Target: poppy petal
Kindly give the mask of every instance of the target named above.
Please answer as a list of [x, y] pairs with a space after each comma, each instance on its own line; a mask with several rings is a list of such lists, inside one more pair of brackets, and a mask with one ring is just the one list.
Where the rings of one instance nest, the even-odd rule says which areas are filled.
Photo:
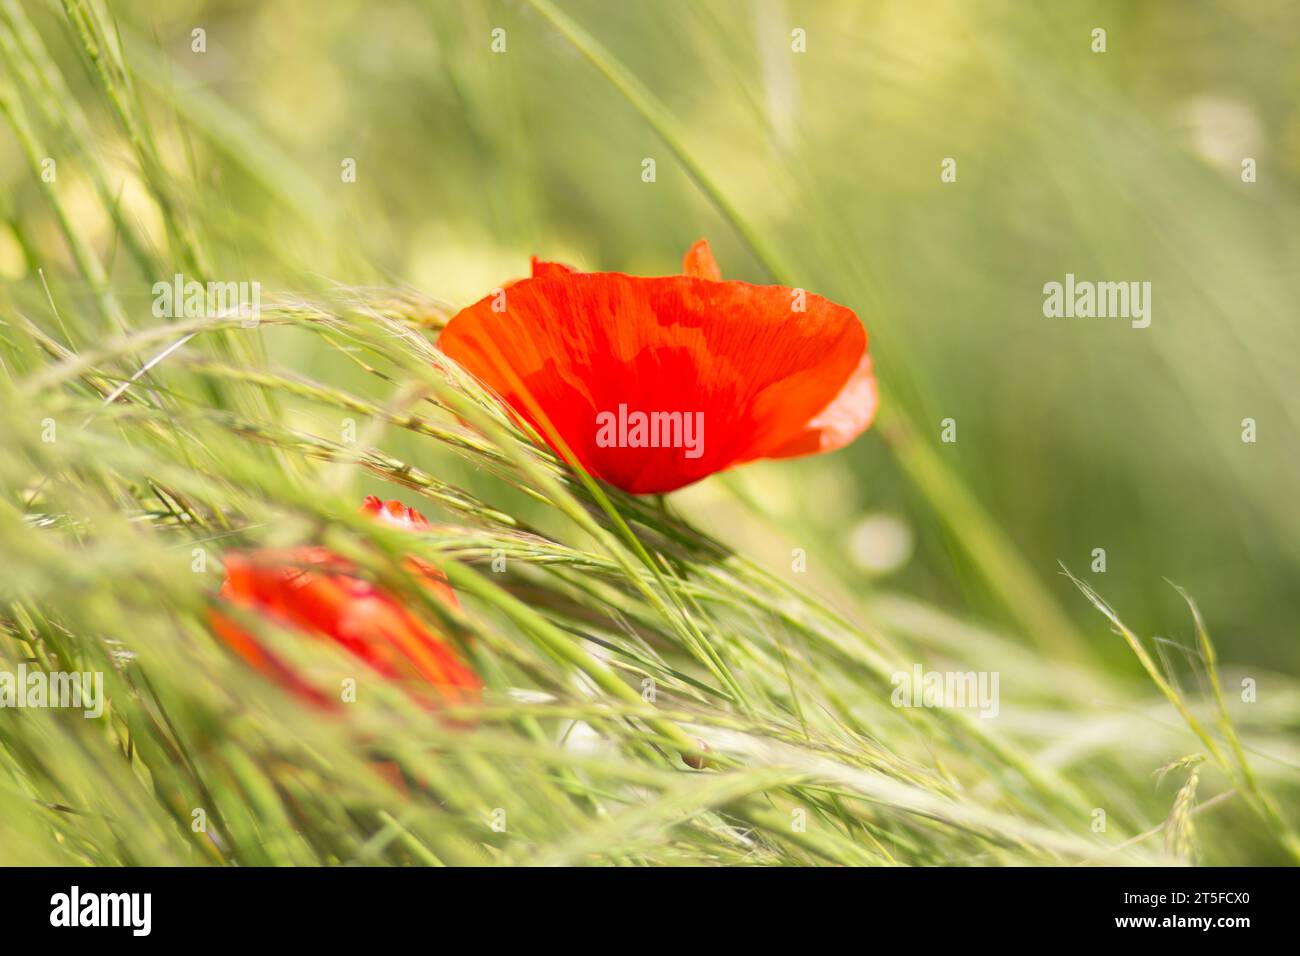
[[717, 281], [722, 281], [722, 274], [719, 266], [706, 239], [700, 239], [693, 244], [683, 258], [683, 274], [689, 276]]
[[383, 523], [405, 530], [427, 531], [430, 527], [427, 520], [417, 511], [395, 500], [383, 501], [376, 496], [366, 496], [361, 510], [365, 513], [377, 518]]
[[864, 351], [858, 366], [833, 400], [805, 426], [804, 430], [788, 443], [767, 452], [767, 457], [774, 458], [794, 457], [832, 451], [849, 444], [873, 422], [878, 405], [878, 391], [870, 354]]
[[549, 275], [562, 275], [571, 274], [577, 271], [572, 267], [561, 263], [542, 260], [533, 255], [530, 260], [531, 264], [531, 277], [536, 278]]

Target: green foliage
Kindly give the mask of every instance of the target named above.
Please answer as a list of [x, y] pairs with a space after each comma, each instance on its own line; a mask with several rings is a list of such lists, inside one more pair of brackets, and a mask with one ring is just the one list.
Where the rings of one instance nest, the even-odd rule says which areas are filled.
[[[1163, 139], [1119, 79], [1044, 61], [1042, 40], [1089, 28], [1058, 13], [980, 19], [961, 4], [869, 22], [849, 4], [827, 4], [806, 27], [832, 54], [788, 64], [738, 34], [734, 4], [384, 4], [357, 27], [334, 6], [198, 4], [115, 23], [98, 0], [26, 5], [0, 0], [0, 271], [0, 670], [102, 671], [110, 704], [99, 719], [60, 709], [0, 709], [0, 864], [1017, 864], [1278, 863], [1300, 858], [1290, 812], [1300, 797], [1300, 683], [1283, 673], [1297, 658], [1258, 636], [1290, 634], [1275, 583], [1295, 577], [1294, 510], [1280, 493], [1281, 437], [1242, 465], [1231, 415], [1191, 377], [1210, 365], [1235, 407], [1277, 408], [1276, 430], [1295, 429], [1281, 377], [1282, 296], [1241, 280], [1268, 218]], [[728, 275], [803, 285], [851, 303], [867, 321], [888, 404], [876, 431], [839, 456], [753, 466], [662, 502], [632, 498], [564, 468], [432, 346], [453, 307], [414, 290], [472, 299], [522, 269], [528, 251], [631, 271], [662, 272], [699, 233], [712, 236]], [[488, 683], [483, 706], [434, 718], [339, 650], [248, 620], [275, 651], [326, 682], [358, 681], [358, 702], [324, 715], [248, 668], [212, 635], [207, 618], [226, 549], [323, 543], [353, 558], [459, 646]], [[1158, 203], [1179, 188], [1240, 231], [1163, 240], [1141, 269], [1188, 279], [1154, 321], [1187, 323], [1146, 343], [1110, 327], [1071, 330], [1113, 363], [1156, 362], [1174, 384], [1127, 381], [1111, 396], [1095, 368], [1043, 385], [1078, 340], [1043, 331], [1037, 290], [1067, 269], [1128, 268], [1152, 225], [1107, 218], [1135, 196]], [[255, 328], [234, 316], [154, 317], [152, 286], [179, 273], [199, 281], [260, 281], [265, 292]], [[894, 706], [895, 674], [925, 669], [999, 673], [1000, 713]], [[892, 578], [846, 558], [843, 530], [880, 508], [905, 516], [919, 543], [910, 565]], [[1232, 354], [1188, 354], [1238, 290], [1266, 338], [1239, 334]], [[365, 493], [399, 498], [428, 515], [436, 531], [414, 539], [356, 514]], [[403, 569], [409, 552], [442, 569], [463, 600], [458, 612], [429, 599]], [[1240, 503], [1167, 534], [1166, 520], [1224, 486], [1240, 490]], [[1054, 562], [1082, 572], [1097, 541], [1131, 558], [1076, 590]], [[1163, 574], [1213, 592], [1215, 611], [1171, 610]], [[1255, 578], [1225, 558], [1213, 578], [1178, 559], [1214, 548], [1253, 553]], [[791, 9], [761, 3], [743, 29], [787, 36]], [[961, 453], [938, 444], [929, 423], [964, 406]], [[936, 197], [938, 161], [959, 151], [964, 192]], [[1084, 194], [1091, 199], [1044, 240], [1043, 211]], [[1049, 387], [1047, 424], [1024, 424], [1025, 395]], [[1096, 592], [1113, 588], [1147, 625], [1126, 626]], [[1255, 635], [1227, 644], [1222, 667], [1210, 638], [1222, 623]], [[1205, 450], [1206, 484], [1167, 483]], [[657, 193], [637, 177], [642, 156], [659, 156]], [[503, 23], [511, 39], [504, 57], [488, 53], [489, 29]], [[1159, 32], [1116, 9], [1110, 20], [1149, 40]], [[1034, 331], [1016, 330], [1000, 311], [1019, 300]], [[1151, 418], [1098, 431], [1122, 405]], [[1144, 149], [1139, 159], [1115, 151], [1117, 130]], [[1138, 636], [1169, 625], [1186, 627], [1182, 641]], [[953, 147], [921, 115], [942, 109]], [[209, 52], [191, 53], [190, 28], [202, 23]], [[962, 89], [977, 91], [969, 110], [942, 105]], [[1152, 782], [1160, 767], [1183, 781], [1176, 793]], [[898, 166], [933, 167], [923, 188]], [[338, 179], [342, 159], [357, 160], [357, 183]], [[791, 549], [806, 549], [809, 572], [791, 570]]]

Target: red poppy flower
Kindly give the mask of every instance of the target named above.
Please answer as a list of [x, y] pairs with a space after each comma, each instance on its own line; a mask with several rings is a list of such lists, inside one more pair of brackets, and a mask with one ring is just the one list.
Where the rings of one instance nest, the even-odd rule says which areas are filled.
[[864, 329], [852, 310], [798, 289], [724, 281], [706, 241], [700, 240], [686, 253], [681, 276], [639, 277], [618, 273], [582, 273], [560, 264], [533, 260], [532, 277], [517, 281], [456, 314], [439, 337], [439, 348], [495, 391], [562, 456], [578, 462], [591, 474], [634, 494], [672, 491], [732, 466], [757, 459], [792, 457], [834, 450], [847, 444], [871, 424], [878, 398]]
[[[303, 547], [226, 554], [226, 579], [218, 595], [230, 604], [259, 612], [279, 624], [315, 638], [335, 641], [386, 678], [410, 683], [414, 696], [435, 706], [439, 701], [454, 704], [476, 701], [483, 683], [455, 652], [385, 590], [358, 575], [353, 563], [323, 547]], [[325, 706], [337, 699], [319, 690], [272, 654], [230, 618], [214, 609], [211, 613], [212, 627], [239, 655], [304, 696]], [[423, 516], [399, 503], [367, 498], [363, 510], [399, 526], [420, 530], [429, 527]], [[433, 592], [450, 607], [459, 607], [454, 592], [431, 566], [411, 558]]]

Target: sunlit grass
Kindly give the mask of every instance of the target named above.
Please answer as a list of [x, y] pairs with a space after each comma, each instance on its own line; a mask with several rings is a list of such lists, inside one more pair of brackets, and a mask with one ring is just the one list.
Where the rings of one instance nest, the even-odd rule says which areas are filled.
[[[30, 197], [2, 210], [28, 271], [6, 288], [0, 320], [0, 570], [0, 668], [103, 671], [111, 704], [100, 720], [55, 710], [0, 710], [0, 864], [743, 864], [936, 865], [1294, 862], [1300, 855], [1290, 811], [1300, 793], [1300, 686], [1292, 676], [1222, 666], [1196, 605], [1161, 624], [1186, 640], [1150, 640], [1105, 603], [1107, 579], [1060, 588], [1056, 567], [1038, 568], [926, 431], [933, 398], [921, 368], [887, 370], [886, 415], [877, 427], [918, 516], [952, 546], [970, 607], [937, 598], [944, 588], [860, 581], [829, 560], [805, 574], [733, 549], [740, 537], [676, 500], [635, 499], [570, 472], [431, 345], [453, 307], [405, 287], [377, 266], [363, 289], [327, 279], [365, 257], [294, 152], [212, 93], [183, 84], [139, 24], [114, 25], [99, 3], [77, 0], [35, 11], [0, 0], [0, 103]], [[342, 654], [263, 625], [261, 636], [296, 667], [361, 684], [358, 702], [325, 717], [246, 667], [211, 635], [207, 614], [227, 548], [326, 543], [399, 593], [470, 658], [487, 683], [483, 705], [435, 719]], [[819, 278], [735, 198], [688, 126], [574, 15], [537, 0], [531, 26], [557, 48], [575, 45], [651, 143], [665, 142], [716, 219], [772, 278], [798, 285]], [[248, 277], [247, 257], [283, 278], [250, 329], [237, 316], [155, 319], [143, 291], [179, 272], [195, 279]], [[893, 675], [913, 668], [1001, 673], [1000, 715], [892, 705]], [[811, 269], [848, 288], [872, 328], [898, 333], [879, 275], [864, 276], [848, 242]], [[223, 142], [227, 176], [243, 175], [254, 216], [205, 198], [197, 153]], [[373, 525], [355, 511], [372, 491], [420, 508], [437, 529], [416, 539]], [[767, 517], [730, 479], [713, 479], [748, 533], [816, 541], [813, 525]], [[440, 567], [463, 600], [461, 612], [428, 599], [402, 568], [407, 552]], [[112, 242], [93, 241], [60, 181], [83, 174]], [[161, 236], [117, 203], [122, 167], [162, 228]], [[279, 243], [328, 244], [327, 265], [305, 266]], [[833, 460], [763, 466], [756, 487], [784, 468], [851, 468]], [[43, 183], [42, 161], [60, 154], [61, 180]], [[832, 201], [809, 185], [808, 208], [820, 216]], [[1268, 691], [1246, 704], [1242, 678]], [[903, 354], [886, 333], [879, 355]]]

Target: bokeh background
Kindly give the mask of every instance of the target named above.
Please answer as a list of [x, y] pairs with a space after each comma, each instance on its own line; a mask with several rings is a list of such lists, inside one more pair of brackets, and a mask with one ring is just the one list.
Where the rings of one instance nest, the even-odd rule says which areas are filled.
[[[1286, 1], [1078, 3], [671, 0], [642, 4], [563, 0], [558, 9], [619, 69], [607, 76], [532, 5], [522, 2], [301, 3], [285, 0], [112, 4], [164, 155], [207, 239], [215, 276], [259, 280], [269, 292], [314, 294], [347, 285], [408, 285], [457, 307], [526, 272], [530, 253], [593, 269], [670, 274], [691, 241], [707, 235], [728, 277], [800, 285], [853, 307], [865, 322], [888, 400], [900, 416], [829, 459], [757, 465], [674, 497], [681, 510], [731, 543], [779, 566], [803, 546], [820, 589], [912, 595], [1035, 641], [1033, 619], [994, 586], [1005, 570], [968, 546], [964, 512], [928, 492], [897, 452], [917, 441], [973, 501], [1074, 629], [1116, 668], [1136, 666], [1058, 567], [1085, 575], [1139, 633], [1186, 641], [1192, 625], [1170, 580], [1196, 596], [1225, 661], [1295, 672], [1300, 661], [1300, 513], [1294, 496], [1300, 474], [1300, 96], [1300, 7]], [[58, 144], [62, 190], [82, 232], [104, 253], [119, 299], [146, 318], [153, 278], [136, 273], [75, 158], [89, 149], [115, 169], [122, 211], [162, 245], [164, 228], [54, 6], [31, 0], [29, 9], [90, 121], [90, 138]], [[65, 306], [86, 297], [38, 184], [8, 134], [0, 135], [0, 298], [29, 310], [45, 300], [38, 265]], [[1153, 323], [1141, 331], [1120, 320], [1044, 318], [1042, 286], [1070, 272], [1083, 279], [1152, 282]], [[363, 383], [362, 373], [309, 339], [285, 336], [276, 356], [315, 375]], [[459, 483], [487, 482], [458, 461], [425, 461]], [[958, 442], [939, 443], [940, 420], [957, 420]], [[1107, 550], [1107, 572], [1090, 572], [1093, 548]], [[957, 182], [940, 181], [943, 158], [957, 160]], [[1240, 440], [1245, 417], [1257, 420], [1258, 442]], [[1241, 181], [1245, 157], [1257, 161], [1257, 182]], [[1091, 50], [1096, 27], [1106, 29], [1106, 53]], [[355, 183], [340, 177], [343, 160], [355, 159]], [[805, 30], [806, 52], [792, 51], [793, 30]], [[642, 181], [644, 159], [656, 160], [655, 182]], [[493, 30], [505, 30], [505, 52], [492, 52]], [[193, 50], [193, 29], [205, 30], [205, 51]]]

